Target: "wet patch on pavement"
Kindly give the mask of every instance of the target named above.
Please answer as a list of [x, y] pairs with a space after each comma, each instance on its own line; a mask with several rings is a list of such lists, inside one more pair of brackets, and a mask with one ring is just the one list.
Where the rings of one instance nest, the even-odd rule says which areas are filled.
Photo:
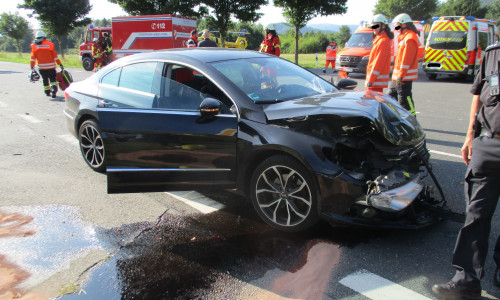
[[[260, 298], [272, 297], [319, 298], [327, 287], [329, 275], [334, 271], [344, 248], [391, 235], [387, 232], [374, 232], [346, 229], [332, 229], [329, 225], [323, 224], [307, 232], [296, 234], [275, 231], [260, 221], [249, 204], [242, 201], [225, 202], [228, 206], [222, 210], [206, 215], [199, 214], [191, 215], [173, 214], [168, 211], [154, 223], [138, 223], [125, 225], [119, 228], [97, 230], [97, 236], [105, 248], [117, 249], [113, 257], [96, 267], [82, 286], [84, 293], [66, 295], [62, 299], [188, 299], [192, 298], [215, 299], [230, 299], [240, 294], [240, 290], [251, 287], [252, 291], [246, 290], [244, 294]], [[219, 196], [233, 198], [238, 196], [228, 194]], [[303, 281], [306, 276], [310, 281]]]
[[95, 236], [95, 232], [92, 226], [83, 223], [78, 209], [74, 207], [56, 205], [15, 207], [0, 207], [0, 254], [4, 259], [0, 262], [0, 266], [18, 274], [8, 287], [16, 297], [22, 296], [24, 292], [43, 282], [59, 271], [68, 268], [70, 262], [92, 251], [102, 248]]

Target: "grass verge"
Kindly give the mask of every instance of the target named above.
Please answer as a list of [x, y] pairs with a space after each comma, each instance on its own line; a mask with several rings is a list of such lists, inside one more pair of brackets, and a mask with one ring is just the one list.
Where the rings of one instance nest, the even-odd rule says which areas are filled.
[[[316, 63], [316, 54], [299, 54], [299, 65], [305, 68], [320, 68], [324, 66], [326, 55], [325, 53], [318, 53], [317, 56], [317, 66]], [[0, 54], [0, 61], [5, 61], [21, 63], [30, 64], [30, 53], [23, 53], [20, 57], [19, 53], [9, 52], [5, 52], [1, 51]], [[77, 54], [65, 54], [64, 59], [59, 53], [59, 58], [61, 59], [62, 63], [65, 67], [82, 68], [82, 64]], [[281, 54], [281, 57], [295, 63], [295, 54]]]

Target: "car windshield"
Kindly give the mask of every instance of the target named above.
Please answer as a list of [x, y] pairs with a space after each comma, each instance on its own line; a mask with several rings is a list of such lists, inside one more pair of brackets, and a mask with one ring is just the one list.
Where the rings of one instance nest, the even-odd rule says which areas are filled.
[[466, 47], [467, 36], [467, 32], [457, 31], [433, 31], [429, 39], [429, 46], [434, 49], [447, 50], [458, 50], [462, 49]]
[[373, 41], [373, 35], [370, 31], [365, 33], [354, 33], [348, 41], [345, 46], [346, 47], [372, 47]]
[[254, 58], [214, 62], [212, 65], [246, 94], [251, 99], [257, 103], [271, 103], [284, 101], [333, 92], [337, 90], [334, 86], [321, 78], [306, 70], [286, 60], [275, 57], [267, 58]]

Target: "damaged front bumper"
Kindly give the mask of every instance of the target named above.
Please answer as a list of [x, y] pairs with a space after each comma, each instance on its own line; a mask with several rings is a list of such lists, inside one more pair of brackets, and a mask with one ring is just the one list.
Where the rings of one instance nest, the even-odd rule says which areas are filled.
[[417, 229], [429, 226], [438, 222], [444, 218], [459, 222], [464, 222], [464, 215], [453, 212], [446, 207], [446, 202], [443, 195], [442, 200], [439, 201], [435, 199], [434, 194], [435, 189], [431, 186], [426, 186], [420, 174], [411, 174], [401, 171], [393, 171], [388, 174], [381, 176], [372, 181], [367, 182], [368, 186], [368, 192], [357, 200], [347, 213], [341, 215], [328, 211], [323, 211], [322, 216], [334, 226], [341, 226], [358, 227], [378, 229]]

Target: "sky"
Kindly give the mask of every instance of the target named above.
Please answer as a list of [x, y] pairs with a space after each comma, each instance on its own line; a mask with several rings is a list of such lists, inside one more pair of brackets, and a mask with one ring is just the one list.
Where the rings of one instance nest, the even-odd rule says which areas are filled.
[[[373, 14], [373, 10], [377, 0], [348, 0], [347, 5], [348, 9], [346, 14], [342, 15], [336, 15], [325, 17], [318, 17], [311, 20], [308, 24], [319, 24], [326, 23], [343, 25], [341, 24], [351, 25], [358, 24], [362, 20], [370, 19]], [[127, 15], [117, 4], [113, 4], [106, 0], [89, 0], [93, 8], [88, 16], [93, 19], [101, 19]], [[281, 9], [271, 5], [269, 5], [262, 8], [259, 12], [265, 13], [258, 22], [265, 26], [271, 23], [285, 22]], [[17, 11], [23, 16], [27, 18], [29, 10], [22, 9], [18, 9], [17, 5], [25, 2], [22, 0], [0, 0], [0, 13], [7, 12], [13, 13]], [[29, 19], [34, 29], [38, 29], [39, 23], [33, 18]], [[386, 16], [389, 18], [393, 16]]]

